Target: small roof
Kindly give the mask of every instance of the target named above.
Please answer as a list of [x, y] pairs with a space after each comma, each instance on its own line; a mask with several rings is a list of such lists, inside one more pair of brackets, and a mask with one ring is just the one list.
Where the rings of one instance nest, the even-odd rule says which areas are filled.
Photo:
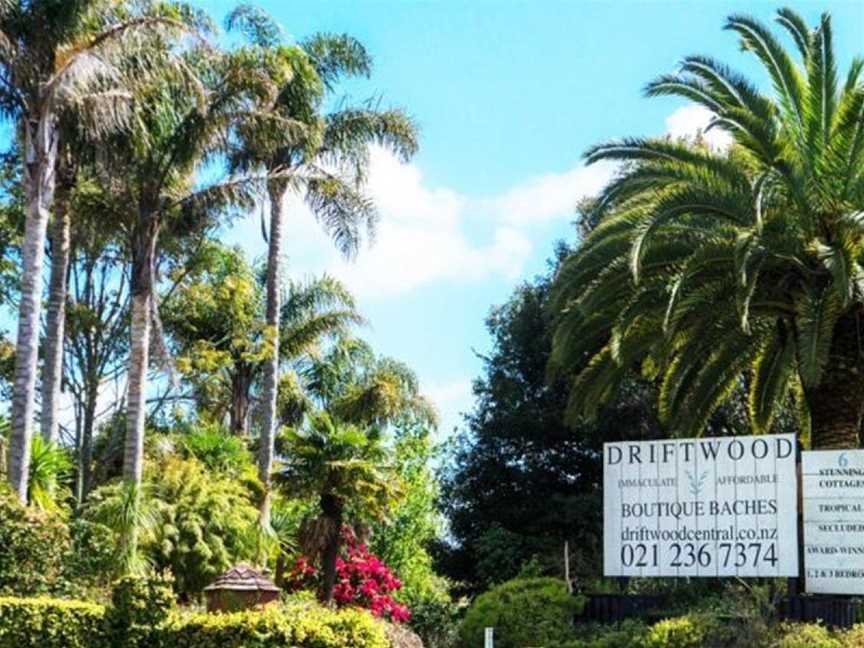
[[236, 591], [272, 591], [279, 592], [280, 590], [275, 584], [254, 568], [246, 564], [240, 564], [233, 567], [220, 576], [212, 583], [203, 589], [206, 591], [225, 590]]

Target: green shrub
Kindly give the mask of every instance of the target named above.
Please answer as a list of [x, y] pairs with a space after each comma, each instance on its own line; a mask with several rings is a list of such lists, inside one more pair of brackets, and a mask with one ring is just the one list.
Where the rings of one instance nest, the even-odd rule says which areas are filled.
[[458, 637], [459, 623], [464, 607], [458, 602], [454, 601], [444, 586], [443, 579], [440, 586], [423, 588], [412, 587], [410, 582], [396, 596], [399, 603], [406, 605], [411, 610], [411, 617], [407, 625], [422, 638], [424, 648], [450, 648], [456, 644]]
[[63, 589], [63, 560], [70, 550], [69, 528], [57, 515], [22, 506], [5, 485], [0, 485], [0, 594], [23, 594], [27, 595], [53, 593]]
[[[143, 557], [158, 571], [169, 570], [175, 575], [175, 590], [182, 601], [199, 596], [203, 588], [233, 564], [253, 557], [255, 552], [254, 533], [257, 529], [258, 511], [250, 497], [250, 491], [235, 479], [209, 472], [199, 460], [170, 457], [158, 465], [149, 466], [140, 504], [142, 523], [139, 527], [139, 549]], [[93, 491], [84, 512], [84, 518], [109, 525], [118, 518], [116, 511], [123, 509], [122, 502], [126, 495], [121, 484], [110, 484]], [[123, 530], [115, 524], [114, 532], [118, 543]]]
[[234, 476], [241, 474], [248, 467], [254, 466], [254, 461], [244, 440], [227, 432], [217, 425], [200, 423], [187, 426], [186, 434], [182, 438], [182, 443], [185, 454], [202, 462], [210, 471], [228, 474]]
[[116, 645], [126, 645], [132, 643], [136, 637], [146, 638], [153, 628], [159, 627], [167, 620], [169, 613], [174, 606], [173, 579], [163, 576], [128, 576], [116, 581], [112, 593], [112, 603], [106, 614], [106, 626]]
[[645, 648], [701, 648], [709, 634], [709, 623], [706, 618], [689, 615], [661, 620], [650, 627], [641, 644]]
[[495, 627], [495, 643], [497, 648], [521, 648], [525, 646], [539, 646], [550, 643], [565, 641], [573, 636], [573, 618], [584, 607], [584, 599], [569, 594], [563, 581], [551, 578], [513, 579], [477, 597], [468, 611], [460, 629], [460, 641], [465, 648], [474, 648], [483, 644], [484, 627]]
[[285, 646], [300, 648], [389, 648], [384, 625], [365, 611], [349, 609], [337, 611], [314, 606], [289, 606], [285, 608], [272, 607], [259, 611], [249, 611], [221, 614], [173, 614], [164, 627], [154, 634], [149, 643], [140, 646], [140, 648], [155, 646], [162, 648], [195, 648], [203, 646], [218, 646], [222, 648], [281, 648]]
[[47, 598], [28, 598], [0, 597], [0, 648], [109, 648], [103, 629], [104, 607], [98, 604]]
[[69, 523], [71, 538], [71, 550], [64, 560], [64, 572], [70, 584], [70, 592], [79, 598], [90, 599], [94, 597], [105, 598], [112, 579], [116, 572], [117, 561], [116, 548], [113, 535], [110, 529], [100, 524], [93, 523], [83, 519], [75, 519]]
[[629, 619], [613, 625], [593, 624], [580, 624], [577, 628], [577, 639], [550, 644], [550, 648], [643, 648], [643, 640], [649, 628], [642, 621], [635, 619]]
[[[273, 606], [263, 610], [224, 614], [186, 613], [175, 610], [165, 615], [158, 604], [165, 586], [130, 581], [117, 588], [115, 597], [124, 610], [107, 609], [97, 604], [46, 598], [0, 598], [0, 648], [202, 648], [209, 645], [229, 648], [390, 648], [384, 624], [363, 610], [349, 609], [337, 611], [314, 605]], [[118, 633], [118, 622], [124, 615], [132, 621]]]
[[781, 636], [776, 648], [844, 648], [840, 640], [832, 636], [828, 629], [821, 624], [809, 623], [807, 624], [784, 624], [781, 629]]
[[864, 624], [857, 624], [840, 635], [843, 648], [864, 648]]

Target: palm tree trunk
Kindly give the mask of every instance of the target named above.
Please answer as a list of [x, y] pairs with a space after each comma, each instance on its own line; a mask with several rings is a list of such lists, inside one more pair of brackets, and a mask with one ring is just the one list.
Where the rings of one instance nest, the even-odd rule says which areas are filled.
[[245, 365], [241, 365], [232, 378], [232, 382], [231, 386], [232, 390], [230, 416], [230, 429], [232, 434], [239, 437], [244, 437], [248, 436], [248, 431], [247, 426], [250, 398], [250, 379], [246, 370]]
[[143, 473], [143, 453], [146, 413], [147, 374], [149, 361], [153, 280], [155, 269], [155, 249], [159, 227], [158, 218], [153, 210], [141, 207], [132, 242], [131, 315], [130, 348], [128, 365], [127, 412], [123, 474], [124, 480], [137, 486], [141, 484]]
[[37, 120], [35, 130], [29, 122], [24, 125], [25, 141], [24, 179], [26, 207], [25, 233], [22, 248], [22, 271], [12, 404], [12, 427], [9, 450], [8, 477], [11, 486], [21, 502], [26, 502], [34, 416], [42, 287], [42, 270], [47, 226], [54, 193], [57, 150], [57, 136], [56, 123], [52, 116], [46, 115]]
[[330, 533], [322, 555], [322, 572], [323, 579], [321, 596], [322, 604], [331, 605], [337, 574], [336, 566], [342, 539], [342, 527], [344, 514], [342, 502], [337, 498], [330, 495], [322, 497], [321, 504], [323, 515], [331, 521]]
[[812, 421], [811, 446], [815, 449], [843, 449], [859, 447], [862, 417], [864, 417], [864, 309], [857, 309], [842, 316], [836, 323], [828, 362], [820, 386], [807, 392]]
[[61, 186], [64, 195], [54, 202], [56, 206], [51, 236], [52, 257], [47, 315], [42, 386], [42, 400], [41, 433], [46, 442], [57, 443], [59, 435], [59, 405], [63, 372], [63, 359], [65, 328], [65, 312], [67, 277], [71, 253], [71, 219], [68, 211], [67, 194], [69, 187], [64, 181]]
[[274, 446], [277, 416], [277, 400], [279, 376], [279, 315], [281, 308], [281, 252], [283, 209], [285, 190], [282, 186], [271, 186], [269, 193], [271, 214], [270, 222], [267, 277], [266, 323], [272, 338], [273, 349], [269, 358], [264, 367], [263, 393], [264, 411], [259, 450], [259, 478], [264, 485], [265, 493], [261, 503], [260, 518], [262, 526], [269, 526], [271, 501], [272, 471], [275, 451]]

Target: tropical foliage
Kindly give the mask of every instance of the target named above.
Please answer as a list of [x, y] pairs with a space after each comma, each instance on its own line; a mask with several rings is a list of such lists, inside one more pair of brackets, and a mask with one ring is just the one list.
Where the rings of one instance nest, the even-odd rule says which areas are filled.
[[325, 411], [311, 415], [308, 428], [301, 430], [287, 430], [282, 440], [287, 458], [279, 474], [279, 481], [294, 492], [316, 497], [321, 514], [306, 520], [301, 531], [301, 547], [307, 556], [321, 561], [322, 579], [321, 594], [323, 602], [331, 602], [336, 584], [339, 553], [343, 540], [342, 529], [345, 522], [351, 520], [363, 521], [383, 517], [399, 493], [399, 485], [387, 461], [387, 454], [380, 431], [374, 428], [363, 430], [355, 426], [335, 421]]
[[815, 448], [857, 447], [864, 406], [864, 361], [858, 343], [863, 303], [861, 263], [864, 240], [861, 215], [864, 204], [864, 63], [856, 58], [842, 78], [835, 62], [830, 19], [827, 15], [811, 30], [796, 13], [784, 9], [777, 13], [778, 26], [792, 38], [794, 56], [766, 26], [742, 14], [730, 17], [725, 28], [738, 35], [742, 49], [756, 58], [772, 80], [772, 97], [720, 62], [705, 56], [685, 57], [678, 73], [657, 78], [645, 88], [649, 96], [673, 95], [698, 103], [714, 113], [711, 127], [726, 131], [734, 143], [723, 151], [692, 142], [632, 138], [600, 144], [586, 153], [587, 162], [613, 161], [621, 164], [619, 176], [603, 190], [594, 209], [598, 226], [559, 270], [552, 304], [557, 320], [551, 362], [559, 370], [577, 369], [570, 393], [569, 413], [596, 416], [600, 405], [609, 401], [634, 366], [659, 385], [658, 410], [662, 424], [674, 434], [700, 435], [712, 414], [741, 384], [747, 384], [750, 421], [755, 432], [770, 431], [779, 411], [794, 404]]

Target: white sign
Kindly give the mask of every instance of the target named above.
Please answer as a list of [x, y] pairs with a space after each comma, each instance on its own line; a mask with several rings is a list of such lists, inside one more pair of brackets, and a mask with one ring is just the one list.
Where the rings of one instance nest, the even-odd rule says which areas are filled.
[[609, 443], [604, 446], [604, 576], [798, 576], [797, 485], [794, 434]]
[[806, 590], [816, 593], [864, 594], [864, 450], [842, 450], [838, 451], [814, 451], [802, 453], [802, 476]]

